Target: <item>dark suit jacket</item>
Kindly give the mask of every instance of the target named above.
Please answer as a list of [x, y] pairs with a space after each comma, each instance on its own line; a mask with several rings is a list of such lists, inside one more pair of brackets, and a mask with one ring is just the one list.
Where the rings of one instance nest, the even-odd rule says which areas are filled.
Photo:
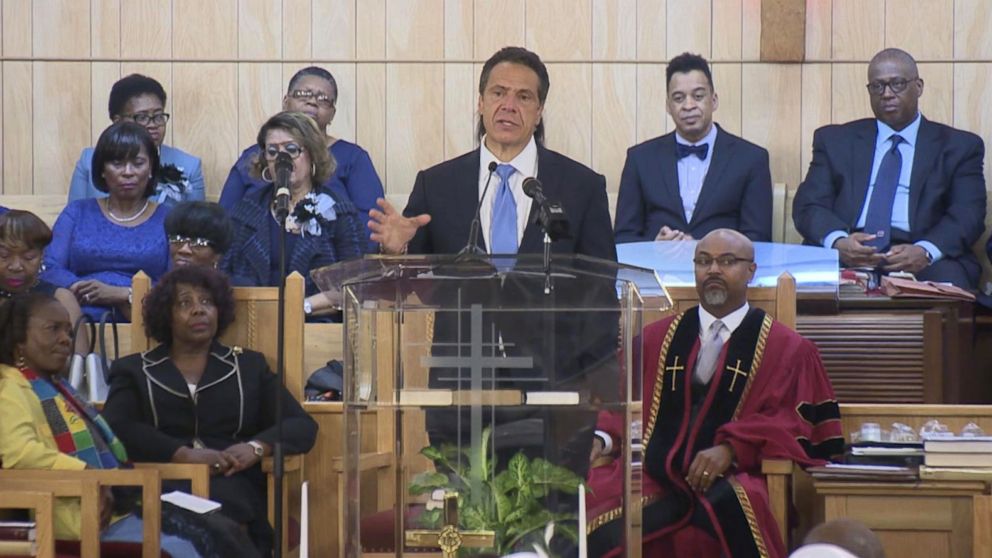
[[[419, 229], [409, 246], [410, 254], [455, 254], [466, 245], [479, 197], [479, 178], [480, 153], [477, 149], [456, 158], [419, 172], [404, 213], [407, 217], [427, 212], [433, 218], [429, 224]], [[561, 203], [569, 219], [572, 238], [553, 242], [552, 251], [556, 253], [575, 253], [616, 261], [616, 251], [612, 233], [604, 177], [575, 161], [538, 145], [538, 175], [547, 198]], [[518, 253], [543, 253], [543, 234], [536, 223], [528, 223], [519, 247]], [[479, 235], [479, 246], [485, 250], [484, 233]], [[531, 217], [536, 210], [536, 204], [532, 204]]]
[[[270, 222], [273, 218], [269, 210], [273, 195], [273, 188], [269, 187], [248, 193], [238, 203], [231, 214], [234, 231], [232, 246], [222, 261], [221, 268], [230, 275], [233, 284], [239, 286], [269, 286], [270, 270], [270, 260], [278, 248], [271, 246]], [[360, 257], [366, 242], [364, 238], [364, 225], [360, 220], [353, 204], [324, 186], [318, 192], [330, 195], [335, 201], [336, 219], [328, 226], [322, 227], [321, 236], [300, 235], [287, 259], [287, 274], [296, 271], [305, 277], [306, 296], [316, 294], [318, 290], [310, 275], [310, 271], [340, 261]]]
[[653, 241], [663, 226], [687, 232], [697, 239], [718, 228], [727, 228], [739, 231], [754, 241], [771, 241], [772, 219], [772, 185], [767, 150], [731, 134], [720, 128], [715, 140], [710, 165], [691, 220], [686, 222], [678, 180], [675, 132], [650, 140], [630, 148], [622, 174], [616, 213], [615, 233], [617, 243]]
[[[923, 119], [920, 124], [910, 181], [909, 221], [911, 242], [926, 240], [938, 247], [946, 258], [959, 260], [977, 270], [977, 262], [971, 248], [983, 232], [986, 207], [986, 192], [983, 171], [984, 144], [977, 135]], [[864, 119], [840, 125], [829, 125], [816, 130], [813, 140], [813, 157], [805, 180], [798, 188], [793, 207], [794, 224], [806, 243], [820, 245], [827, 234], [836, 230], [853, 231], [861, 214], [869, 185], [877, 134], [876, 119]]]

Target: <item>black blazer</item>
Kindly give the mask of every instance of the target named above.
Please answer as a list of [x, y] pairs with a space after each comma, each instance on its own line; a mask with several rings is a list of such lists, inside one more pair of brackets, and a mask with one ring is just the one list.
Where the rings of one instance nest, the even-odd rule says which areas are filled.
[[275, 395], [283, 398], [283, 445], [288, 455], [308, 452], [316, 442], [317, 424], [284, 387], [280, 386], [261, 353], [228, 347], [214, 341], [205, 371], [196, 391], [196, 398], [191, 397], [184, 379], [169, 357], [168, 348], [163, 345], [143, 353], [129, 355], [115, 362], [111, 368], [110, 391], [102, 414], [125, 446], [130, 457], [138, 461], [168, 462], [181, 446], [191, 447], [195, 437], [210, 449], [223, 450], [234, 444], [251, 440], [272, 444], [276, 441], [275, 416]]
[[714, 144], [710, 164], [691, 220], [686, 222], [678, 179], [675, 132], [646, 141], [629, 149], [622, 174], [617, 204], [615, 230], [617, 243], [653, 241], [663, 226], [687, 232], [697, 239], [718, 228], [727, 228], [739, 231], [754, 241], [771, 241], [772, 221], [772, 185], [767, 150], [719, 128]]
[[[983, 233], [986, 208], [986, 192], [983, 171], [984, 144], [979, 136], [922, 118], [920, 125], [910, 181], [909, 221], [911, 241], [927, 240], [939, 248], [945, 258], [978, 263], [970, 248]], [[794, 224], [806, 243], [820, 245], [827, 234], [835, 230], [854, 231], [861, 213], [868, 189], [875, 149], [877, 126], [875, 119], [863, 119], [840, 125], [829, 125], [816, 130], [813, 140], [813, 157], [805, 179], [798, 189], [793, 206]]]
[[[419, 229], [409, 245], [410, 254], [453, 254], [459, 252], [467, 242], [479, 195], [480, 150], [475, 150], [419, 172], [404, 212], [407, 217], [424, 213], [431, 214], [432, 221]], [[572, 238], [553, 242], [552, 251], [556, 253], [581, 254], [616, 261], [616, 250], [614, 245], [604, 178], [583, 165], [560, 154], [538, 145], [538, 175], [547, 198], [561, 203], [569, 219]], [[543, 253], [543, 236], [537, 223], [529, 223], [525, 229], [518, 253]], [[479, 235], [478, 245], [485, 250], [484, 233]], [[537, 207], [532, 205], [531, 217]]]

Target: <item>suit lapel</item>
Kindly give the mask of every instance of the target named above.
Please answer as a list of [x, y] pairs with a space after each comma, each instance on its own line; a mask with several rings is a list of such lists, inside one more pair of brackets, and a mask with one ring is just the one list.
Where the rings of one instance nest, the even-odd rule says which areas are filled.
[[863, 211], [870, 179], [875, 150], [875, 143], [877, 135], [877, 126], [874, 119], [866, 120], [866, 124], [858, 129], [855, 139], [851, 146], [852, 152], [853, 167], [851, 179], [853, 186], [852, 191], [855, 199], [851, 200], [851, 205], [855, 210], [848, 225], [855, 227]]
[[[269, 259], [271, 252], [271, 248], [268, 219], [272, 219], [263, 208], [255, 203], [250, 204], [243, 204], [239, 206], [245, 211], [237, 216], [243, 221], [244, 225], [250, 232], [244, 242], [244, 257], [254, 272], [259, 284], [267, 284], [269, 276]], [[261, 203], [267, 202], [267, 197], [262, 196]]]
[[671, 206], [676, 208], [682, 226], [677, 228], [684, 231], [688, 229], [688, 223], [685, 219], [685, 212], [678, 181], [678, 175], [675, 133], [673, 132], [663, 136], [659, 146], [659, 152], [656, 160], [658, 165], [657, 174], [662, 180], [661, 188], [670, 201]]
[[[471, 223], [475, 216], [475, 211], [478, 206], [481, 186], [479, 182], [481, 146], [475, 150], [473, 156], [464, 158], [464, 162], [454, 169], [451, 193], [456, 210], [451, 213], [451, 218], [457, 222], [442, 225], [452, 231], [465, 231], [458, 241], [463, 245], [467, 243], [471, 228]], [[477, 244], [484, 252], [488, 252], [486, 247], [489, 231], [482, 230], [480, 222], [480, 229]], [[494, 172], [489, 184], [489, 196], [493, 195], [499, 185], [499, 179]]]
[[720, 180], [732, 157], [735, 146], [735, 140], [723, 130], [719, 128], [714, 144], [710, 164], [697, 200], [690, 223], [698, 221], [704, 214], [703, 210], [719, 188]]
[[918, 132], [909, 187], [910, 197], [908, 212], [909, 226], [911, 232], [914, 228], [915, 216], [925, 182], [934, 164], [940, 149], [937, 127], [931, 125], [927, 119], [922, 118]]
[[[548, 199], [561, 202], [562, 187], [559, 173], [554, 159], [545, 148], [538, 144], [537, 148], [538, 154], [538, 175], [544, 194]], [[532, 253], [541, 252], [543, 241], [543, 233], [536, 221], [537, 204], [532, 202], [528, 218], [517, 253]]]

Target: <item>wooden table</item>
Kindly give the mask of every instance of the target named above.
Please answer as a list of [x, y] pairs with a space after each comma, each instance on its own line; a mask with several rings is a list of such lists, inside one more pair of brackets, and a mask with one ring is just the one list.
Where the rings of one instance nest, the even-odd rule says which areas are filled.
[[837, 481], [814, 480], [817, 522], [849, 517], [863, 522], [881, 538], [887, 555], [892, 557], [915, 556], [930, 558], [967, 558], [992, 556], [992, 498], [987, 483], [968, 481], [922, 481], [911, 483]]

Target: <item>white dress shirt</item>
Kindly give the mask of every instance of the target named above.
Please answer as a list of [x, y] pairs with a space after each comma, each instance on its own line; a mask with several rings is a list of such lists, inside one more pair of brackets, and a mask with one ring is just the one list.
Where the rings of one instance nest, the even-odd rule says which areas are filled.
[[501, 161], [486, 147], [484, 135], [480, 148], [480, 162], [478, 190], [481, 203], [480, 212], [481, 233], [488, 249], [494, 199], [500, 185], [500, 177], [494, 172], [487, 191], [484, 198], [483, 193], [490, 174], [488, 169], [490, 162], [494, 161], [498, 164], [508, 164], [514, 167], [515, 171], [509, 180], [510, 189], [516, 203], [517, 215], [517, 244], [520, 245], [531, 209], [532, 199], [524, 194], [521, 183], [527, 178], [537, 176], [537, 149], [535, 140], [532, 136], [526, 147], [511, 161]]
[[695, 146], [708, 144], [707, 156], [703, 159], [699, 159], [694, 154], [677, 160], [677, 169], [680, 195], [687, 224], [690, 223], [712, 159], [717, 131], [717, 126], [713, 123], [709, 132], [700, 141], [693, 143], [685, 139], [676, 131], [675, 135], [677, 144]]
[[721, 330], [720, 337], [725, 344], [735, 330], [739, 327], [749, 310], [749, 305], [746, 301], [743, 306], [721, 318], [717, 318], [704, 309], [702, 305], [698, 306], [700, 322], [700, 329], [699, 336], [702, 341], [703, 334], [709, 330], [711, 326], [717, 319], [721, 320], [725, 327]]

